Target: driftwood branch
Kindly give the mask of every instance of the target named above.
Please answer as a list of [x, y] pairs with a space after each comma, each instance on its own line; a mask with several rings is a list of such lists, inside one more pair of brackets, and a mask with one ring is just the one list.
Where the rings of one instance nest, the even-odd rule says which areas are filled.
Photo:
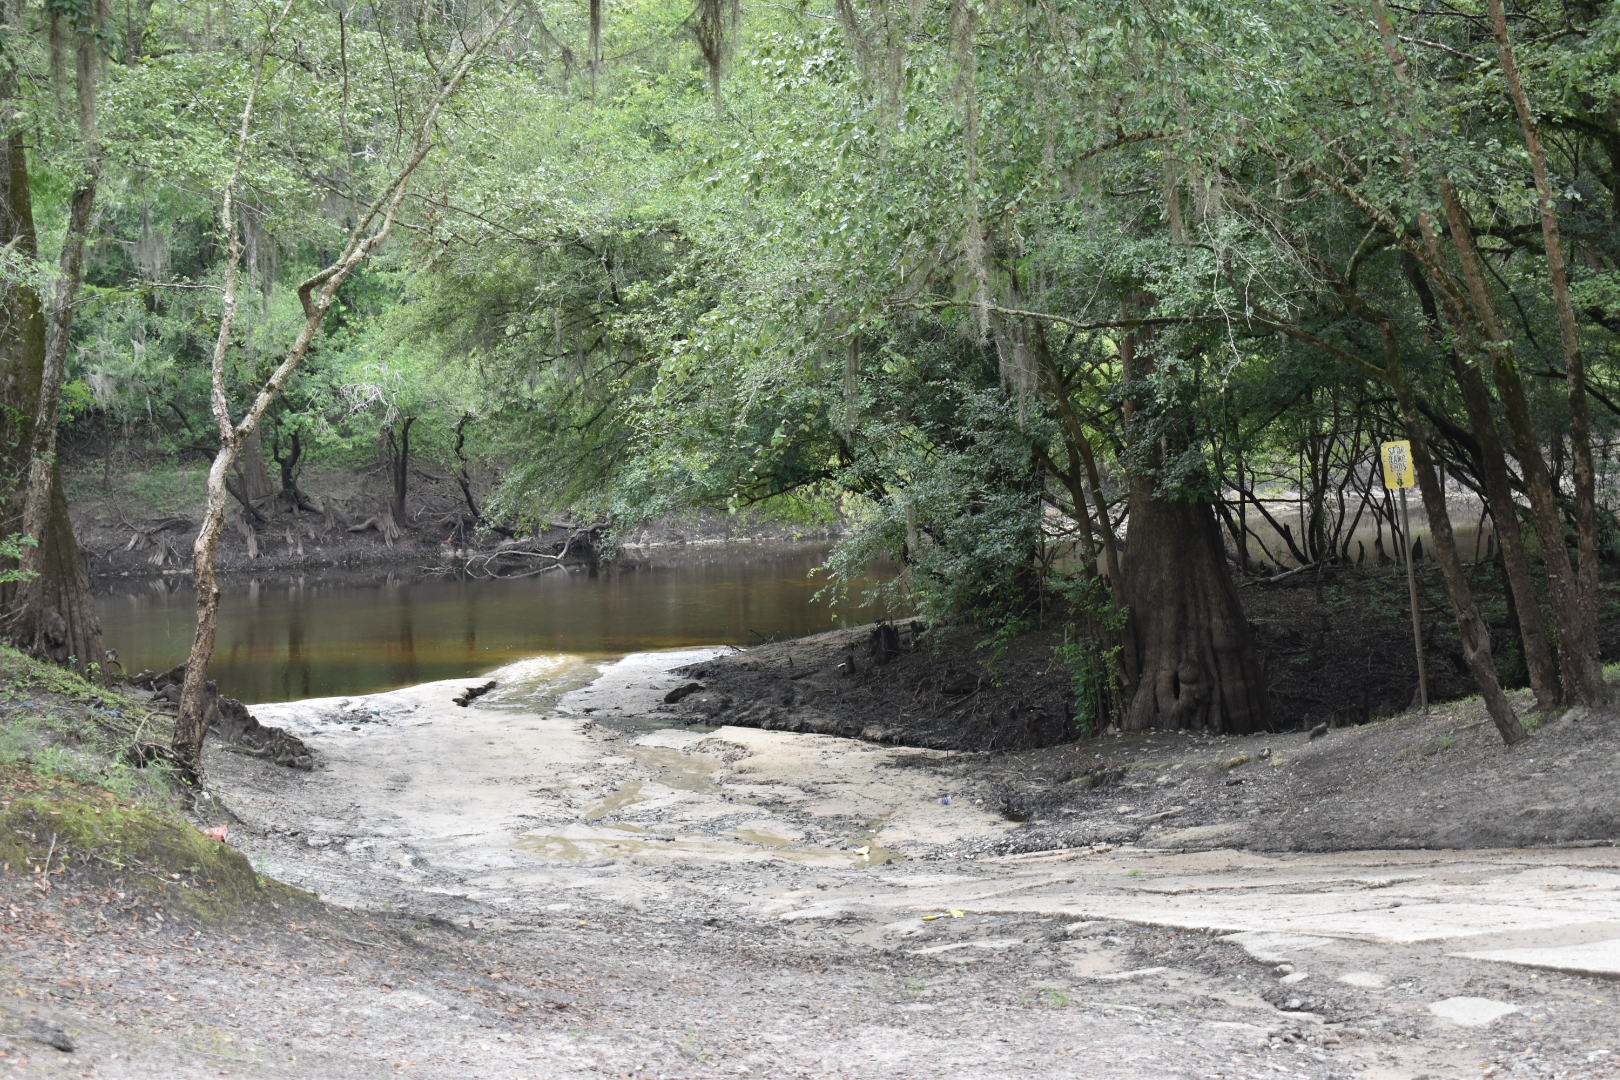
[[[595, 562], [597, 537], [606, 526], [607, 522], [600, 522], [572, 530], [557, 550], [543, 550], [535, 546], [537, 540], [526, 541], [504, 544], [491, 551], [478, 553], [469, 557], [462, 566], [462, 570], [470, 576], [521, 578], [564, 568], [565, 561], [583, 544], [584, 548], [583, 557], [588, 561]], [[544, 564], [512, 573], [501, 573], [497, 568], [502, 560], [538, 561]]]

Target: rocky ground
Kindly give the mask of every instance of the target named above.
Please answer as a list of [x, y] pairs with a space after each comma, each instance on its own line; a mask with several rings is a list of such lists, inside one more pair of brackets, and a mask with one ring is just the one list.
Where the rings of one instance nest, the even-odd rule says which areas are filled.
[[[461, 683], [255, 709], [314, 748], [317, 768], [304, 773], [220, 747], [208, 759], [218, 801], [198, 825], [222, 825], [256, 871], [308, 891], [268, 891], [231, 910], [185, 900], [214, 894], [236, 872], [206, 859], [164, 871], [166, 895], [131, 885], [142, 854], [45, 855], [46, 817], [26, 819], [34, 843], [0, 879], [4, 940], [0, 1076], [843, 1077], [1372, 1077], [1555, 1076], [1595, 1080], [1620, 1074], [1613, 976], [1620, 971], [1620, 855], [1612, 846], [1616, 718], [1586, 712], [1543, 724], [1521, 748], [1500, 750], [1468, 703], [1363, 729], [1224, 740], [1158, 736], [999, 754], [899, 748], [810, 733], [687, 722], [664, 698], [689, 679], [666, 668], [715, 663], [712, 655], [643, 654], [606, 670], [572, 662], [516, 665], [467, 707]], [[26, 793], [13, 782], [3, 806], [22, 807]]]

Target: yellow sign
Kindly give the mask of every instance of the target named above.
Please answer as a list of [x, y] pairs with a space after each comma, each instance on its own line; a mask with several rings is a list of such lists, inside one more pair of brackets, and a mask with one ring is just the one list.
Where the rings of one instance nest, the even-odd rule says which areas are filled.
[[1405, 440], [1381, 443], [1381, 456], [1384, 480], [1384, 486], [1388, 489], [1401, 489], [1415, 486], [1415, 470], [1412, 462], [1410, 441]]

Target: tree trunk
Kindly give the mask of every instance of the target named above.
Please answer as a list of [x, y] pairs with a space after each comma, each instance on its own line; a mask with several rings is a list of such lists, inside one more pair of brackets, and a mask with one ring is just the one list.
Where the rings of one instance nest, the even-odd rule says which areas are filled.
[[1125, 730], [1156, 728], [1193, 729], [1238, 734], [1270, 729], [1265, 685], [1238, 597], [1228, 572], [1217, 523], [1209, 504], [1159, 496], [1153, 492], [1154, 477], [1142, 477], [1132, 482], [1125, 569], [1131, 616], [1127, 632], [1134, 641], [1137, 680], [1122, 723]]
[[1520, 77], [1509, 35], [1503, 0], [1489, 0], [1488, 6], [1502, 72], [1520, 124], [1536, 187], [1548, 277], [1558, 317], [1561, 348], [1565, 362], [1578, 549], [1576, 608], [1574, 614], [1580, 623], [1580, 651], [1565, 667], [1579, 682], [1565, 688], [1586, 704], [1601, 704], [1609, 699], [1597, 640], [1600, 588], [1598, 565], [1598, 518], [1595, 493], [1596, 471], [1592, 449], [1583, 349], [1570, 291], [1568, 272], [1544, 146]]
[[1411, 443], [1414, 464], [1434, 546], [1453, 606], [1466, 663], [1480, 690], [1488, 711], [1504, 743], [1511, 745], [1524, 739], [1525, 733], [1516, 713], [1502, 689], [1494, 665], [1488, 627], [1479, 612], [1457, 554], [1447, 504], [1434, 463], [1422, 417], [1416, 407], [1416, 400], [1402, 374], [1396, 373], [1396, 389], [1407, 437]]
[[384, 429], [386, 460], [392, 483], [392, 497], [390, 507], [394, 519], [402, 528], [407, 520], [406, 509], [410, 447], [410, 430], [416, 419], [412, 415], [402, 418], [397, 435], [392, 427]]
[[280, 480], [279, 498], [284, 501], [289, 511], [306, 511], [314, 513], [320, 512], [309, 500], [297, 485], [303, 449], [299, 431], [295, 428], [288, 432], [285, 453], [279, 431], [272, 438], [271, 455], [278, 465]]
[[1538, 708], [1553, 709], [1561, 699], [1558, 668], [1533, 580], [1501, 440], [1495, 428], [1488, 392], [1477, 366], [1453, 355], [1452, 366], [1479, 448], [1478, 463], [1500, 551], [1503, 570], [1517, 622], [1528, 677]]
[[[1593, 704], [1605, 701], [1606, 691], [1602, 676], [1595, 620], [1588, 616], [1565, 541], [1562, 516], [1557, 499], [1557, 486], [1546, 462], [1541, 437], [1535, 426], [1512, 349], [1487, 345], [1493, 375], [1527, 491], [1547, 578], [1549, 606], [1558, 634], [1560, 679], [1566, 701]], [[1507, 342], [1508, 335], [1488, 291], [1469, 232], [1457, 232], [1457, 245], [1469, 290], [1483, 311], [1490, 342]], [[1595, 592], [1589, 602], [1596, 604]]]
[[268, 471], [263, 447], [262, 434], [256, 430], [243, 446], [235, 467], [236, 478], [241, 500], [246, 504], [255, 506], [277, 493]]
[[[1405, 432], [1412, 448], [1413, 464], [1428, 520], [1432, 541], [1452, 605], [1466, 662], [1502, 740], [1509, 746], [1527, 737], [1515, 711], [1501, 687], [1494, 663], [1488, 626], [1480, 614], [1458, 556], [1442, 481], [1435, 467], [1426, 426], [1413, 391], [1407, 379], [1394, 329], [1387, 319], [1374, 322], [1382, 344], [1387, 379], [1395, 392]], [[1365, 307], [1359, 314], [1370, 321], [1377, 315]]]
[[[1054, 403], [1065, 449], [1083, 465], [1094, 503], [1096, 526], [1096, 539], [1102, 549], [1103, 563], [1101, 571], [1106, 579], [1115, 603], [1124, 606], [1123, 579], [1117, 543], [1093, 450], [1081, 420], [1074, 408], [1068, 389], [1049, 346], [1043, 328], [1037, 328], [1035, 354], [1039, 364], [1038, 383]], [[1085, 512], [1085, 492], [1078, 482], [1074, 495], [1077, 510], [1089, 519], [1092, 515]]]
[[[27, 561], [32, 580], [0, 584], [0, 631], [21, 648], [40, 656], [82, 668], [103, 658], [101, 635], [87, 576], [73, 532], [53, 454], [41, 463], [43, 493], [36, 491], [34, 538], [40, 542]], [[0, 278], [0, 429], [0, 529], [0, 536], [25, 533], [26, 489], [15, 482], [34, 470], [36, 418], [40, 415], [46, 370], [46, 321], [40, 298], [32, 287]], [[0, 143], [0, 247], [9, 247], [15, 257], [34, 260], [38, 253], [30, 194], [26, 151], [20, 132], [14, 131]]]
[[0, 602], [8, 614], [7, 635], [18, 647], [31, 654], [84, 672], [104, 658], [102, 634], [86, 567], [74, 534], [60, 477], [53, 468], [48, 513], [33, 578], [17, 584], [15, 601], [6, 604], [0, 592]]
[[172, 747], [183, 778], [200, 786], [203, 764], [202, 750], [210, 722], [207, 670], [214, 652], [220, 593], [213, 565], [225, 519], [228, 476], [244, 443], [252, 437], [310, 351], [339, 289], [359, 265], [390, 236], [413, 174], [432, 149], [435, 124], [445, 105], [489, 43], [501, 33], [516, 9], [509, 6], [489, 33], [467, 44], [467, 51], [454, 66], [440, 71], [437, 92], [417, 120], [411, 150], [362, 216], [337, 259], [304, 281], [297, 290], [305, 318], [296, 338], [272, 374], [264, 381], [239, 423], [233, 422], [225, 385], [225, 359], [233, 338], [242, 250], [236, 211], [237, 189], [255, 117], [254, 111], [268, 49], [293, 8], [293, 0], [286, 0], [261, 39], [238, 132], [234, 162], [224, 188], [220, 220], [227, 238], [222, 315], [211, 364], [211, 410], [219, 430], [219, 448], [209, 473], [206, 512], [194, 546], [197, 618], [193, 647], [188, 658]]
[[[1460, 337], [1488, 355], [1528, 493], [1547, 576], [1551, 612], [1559, 635], [1558, 661], [1562, 694], [1576, 701], [1595, 703], [1605, 698], [1596, 640], [1596, 622], [1578, 593], [1565, 546], [1553, 485], [1543, 457], [1541, 440], [1532, 422], [1507, 331], [1486, 277], [1471, 227], [1452, 186], [1441, 173], [1440, 193], [1467, 294], [1457, 288], [1431, 212], [1420, 205], [1416, 218], [1423, 238], [1423, 255], [1410, 251], [1428, 266]], [[1398, 77], [1405, 83], [1411, 75], [1381, 0], [1375, 0], [1373, 14]], [[1385, 338], [1386, 370], [1399, 391], [1408, 392], [1387, 319], [1371, 319]], [[1401, 157], [1409, 181], [1418, 182], [1415, 156], [1408, 148]], [[1502, 57], [1511, 90], [1518, 90], [1509, 54]], [[1496, 439], [1493, 427], [1475, 433], [1483, 441]], [[1493, 15], [1500, 13], [1500, 2], [1492, 0]], [[1545, 685], [1537, 685], [1538, 701], [1546, 692]], [[1471, 423], [1478, 404], [1470, 405]], [[1498, 518], [1499, 523], [1510, 515], [1504, 511]]]
[[475, 526], [482, 520], [482, 512], [478, 505], [472, 489], [472, 480], [469, 463], [465, 453], [465, 427], [472, 418], [470, 412], [463, 412], [454, 426], [455, 439], [453, 451], [458, 463], [456, 479], [469, 511], [471, 524]]
[[183, 780], [195, 787], [201, 787], [203, 747], [211, 718], [208, 708], [207, 668], [214, 652], [221, 592], [215, 570], [216, 554], [225, 523], [228, 494], [226, 481], [237, 453], [236, 440], [228, 440], [220, 447], [209, 473], [207, 503], [202, 526], [194, 543], [194, 575], [197, 617], [193, 644], [188, 656], [172, 743], [175, 759]]
[[[1491, 398], [1479, 365], [1453, 349], [1449, 355], [1450, 367], [1462, 397], [1472, 434], [1477, 444], [1477, 466], [1498, 543], [1510, 609], [1521, 642], [1526, 671], [1538, 707], [1548, 710], [1563, 700], [1558, 665], [1532, 575], [1501, 436], [1498, 431]], [[1439, 302], [1422, 274], [1421, 264], [1409, 254], [1403, 262], [1407, 278], [1417, 295], [1427, 318], [1440, 330]], [[1465, 217], [1450, 185], [1442, 184], [1441, 193], [1451, 231], [1465, 257], [1476, 254]], [[1464, 315], [1459, 303], [1454, 305], [1453, 318], [1460, 320]]]
[[589, 0], [588, 11], [588, 66], [590, 86], [590, 93], [593, 99], [597, 95], [599, 78], [602, 66], [602, 0]]
[[[1130, 608], [1126, 672], [1134, 681], [1122, 724], [1125, 730], [1156, 728], [1194, 729], [1239, 734], [1270, 729], [1266, 685], [1227, 565], [1212, 505], [1159, 492], [1157, 471], [1163, 455], [1157, 447], [1146, 454], [1131, 476], [1124, 572], [1125, 592]], [[1157, 367], [1152, 334], [1141, 330], [1126, 337], [1119, 346], [1122, 369], [1128, 387], [1141, 386]], [[1160, 443], [1166, 436], [1143, 423], [1141, 402], [1127, 399], [1125, 410], [1127, 438]], [[1152, 298], [1132, 296], [1127, 308], [1146, 310]]]

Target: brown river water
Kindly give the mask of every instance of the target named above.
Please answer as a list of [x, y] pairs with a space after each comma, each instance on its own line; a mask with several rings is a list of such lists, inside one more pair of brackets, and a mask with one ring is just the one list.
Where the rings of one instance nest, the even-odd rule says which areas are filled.
[[[825, 579], [810, 576], [828, 550], [821, 544], [778, 544], [767, 546], [718, 545], [607, 567], [595, 578], [582, 571], [554, 572], [527, 579], [496, 581], [399, 574], [388, 576], [328, 573], [227, 580], [212, 672], [224, 693], [251, 703], [362, 693], [435, 680], [473, 676], [525, 657], [560, 654], [602, 660], [634, 652], [706, 645], [743, 645], [812, 633], [889, 614], [879, 606], [816, 601]], [[194, 595], [186, 578], [98, 582], [98, 606], [106, 640], [128, 672], [166, 668], [185, 659], [194, 629]]]

